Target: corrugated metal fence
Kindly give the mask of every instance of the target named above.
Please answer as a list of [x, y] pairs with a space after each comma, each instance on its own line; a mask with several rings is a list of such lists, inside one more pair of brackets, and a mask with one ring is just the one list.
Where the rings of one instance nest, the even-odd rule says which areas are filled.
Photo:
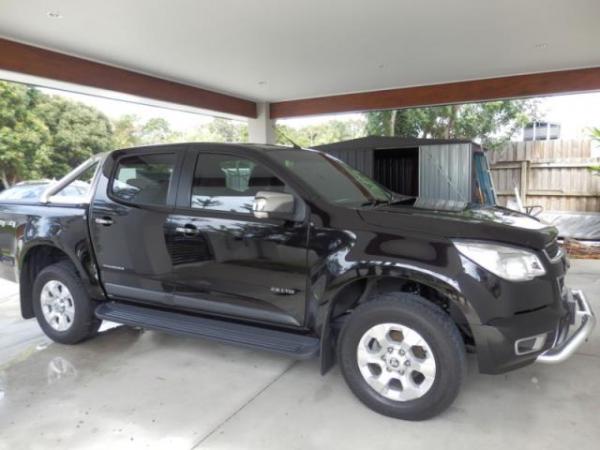
[[518, 187], [525, 205], [541, 205], [545, 211], [577, 211], [596, 212], [600, 211], [600, 177], [589, 170], [589, 165], [600, 165], [600, 159], [591, 157], [591, 140], [555, 140], [553, 141], [537, 141], [509, 143], [504, 148], [487, 154], [490, 164], [498, 200], [501, 205], [506, 205], [508, 199], [514, 196], [514, 187]]

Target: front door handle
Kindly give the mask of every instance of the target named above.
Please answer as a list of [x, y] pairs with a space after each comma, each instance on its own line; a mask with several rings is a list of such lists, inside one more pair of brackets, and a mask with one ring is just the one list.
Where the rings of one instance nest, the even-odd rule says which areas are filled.
[[105, 216], [106, 217], [99, 218], [95, 218], [95, 223], [100, 225], [107, 226], [111, 226], [114, 222], [112, 218]]
[[193, 225], [189, 224], [185, 224], [187, 225], [175, 227], [176, 232], [184, 235], [185, 236], [191, 237], [196, 236], [199, 232], [197, 228]]

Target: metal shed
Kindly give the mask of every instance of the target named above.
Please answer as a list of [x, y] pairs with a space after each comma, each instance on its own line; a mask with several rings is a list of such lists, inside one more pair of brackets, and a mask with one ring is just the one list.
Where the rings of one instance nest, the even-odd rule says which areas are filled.
[[313, 147], [334, 156], [373, 178], [390, 189], [401, 194], [417, 196], [427, 199], [442, 199], [489, 204], [496, 204], [496, 199], [488, 164], [483, 148], [472, 141], [460, 140], [426, 139], [370, 136], [368, 137]]

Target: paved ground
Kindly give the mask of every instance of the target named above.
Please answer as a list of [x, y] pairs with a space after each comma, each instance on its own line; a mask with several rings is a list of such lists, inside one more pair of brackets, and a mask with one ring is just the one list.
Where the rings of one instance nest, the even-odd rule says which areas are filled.
[[[569, 361], [559, 366], [536, 365], [501, 376], [478, 375], [471, 356], [468, 380], [455, 404], [443, 415], [427, 422], [411, 423], [385, 418], [366, 409], [348, 392], [337, 368], [321, 378], [316, 361], [295, 362], [283, 357], [200, 341], [119, 327], [109, 327], [98, 338], [72, 348], [50, 343], [44, 338], [34, 321], [22, 321], [18, 314], [16, 286], [0, 284], [0, 448], [121, 448], [294, 449], [440, 448], [531, 449], [598, 449], [600, 442], [600, 331]], [[600, 312], [600, 261], [574, 261], [568, 284], [583, 287]]]

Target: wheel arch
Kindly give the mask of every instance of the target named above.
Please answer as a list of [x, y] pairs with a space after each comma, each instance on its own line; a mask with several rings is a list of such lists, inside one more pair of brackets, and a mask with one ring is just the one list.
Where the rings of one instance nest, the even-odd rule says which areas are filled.
[[380, 294], [391, 292], [404, 292], [419, 295], [437, 306], [450, 316], [459, 329], [466, 345], [474, 345], [472, 324], [478, 323], [478, 316], [470, 303], [462, 294], [457, 286], [449, 282], [443, 277], [438, 277], [430, 272], [425, 273], [414, 270], [406, 270], [401, 273], [385, 273], [358, 276], [346, 281], [331, 292], [326, 303], [327, 307], [321, 314], [321, 320], [317, 327], [320, 331], [321, 341], [321, 374], [325, 373], [335, 364], [335, 345], [336, 335], [345, 315], [351, 314], [355, 307], [365, 302], [375, 301]]
[[34, 317], [33, 300], [33, 284], [37, 276], [42, 270], [50, 265], [63, 261], [69, 261], [75, 268], [78, 275], [83, 281], [85, 286], [89, 288], [92, 284], [89, 272], [84, 266], [81, 261], [53, 243], [45, 242], [38, 242], [29, 246], [20, 254], [19, 271], [19, 284], [21, 316], [26, 319]]

